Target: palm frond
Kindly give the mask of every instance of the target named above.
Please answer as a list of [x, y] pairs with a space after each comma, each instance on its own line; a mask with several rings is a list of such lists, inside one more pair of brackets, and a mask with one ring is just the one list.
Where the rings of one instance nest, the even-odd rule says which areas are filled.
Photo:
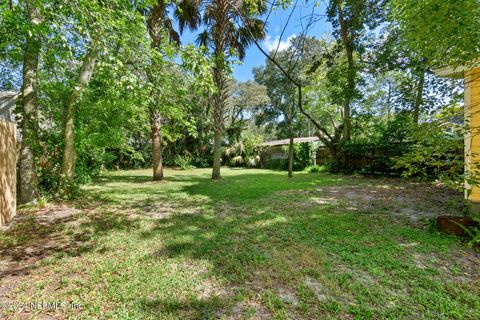
[[197, 0], [183, 0], [179, 2], [174, 13], [175, 19], [178, 21], [180, 34], [183, 34], [185, 27], [189, 28], [190, 30], [194, 30], [198, 28], [201, 22], [201, 15], [200, 11], [201, 1]]
[[180, 39], [180, 35], [178, 33], [175, 29], [173, 25], [173, 23], [171, 19], [167, 17], [167, 18], [164, 19], [163, 24], [164, 29], [168, 32], [169, 37], [169, 41], [175, 43], [179, 45], [181, 43]]
[[246, 27], [242, 27], [244, 28], [248, 28], [250, 31], [250, 37], [252, 37], [256, 40], [260, 40], [264, 38], [265, 36], [265, 23], [263, 20], [256, 18], [249, 18], [246, 22]]
[[199, 34], [198, 35], [195, 41], [198, 45], [208, 46], [208, 45], [210, 42], [210, 37], [209, 30], [205, 30]]
[[234, 165], [240, 165], [244, 163], [244, 160], [242, 156], [236, 156], [231, 159], [231, 163]]
[[236, 152], [236, 148], [234, 147], [227, 147], [224, 152], [225, 154], [225, 156], [230, 157], [230, 156], [235, 154]]

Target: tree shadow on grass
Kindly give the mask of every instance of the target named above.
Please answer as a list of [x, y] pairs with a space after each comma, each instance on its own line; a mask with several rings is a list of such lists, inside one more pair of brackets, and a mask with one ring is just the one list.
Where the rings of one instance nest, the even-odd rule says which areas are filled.
[[[24, 212], [20, 211], [9, 227], [2, 231], [0, 242], [0, 279], [7, 276], [22, 276], [30, 274], [33, 269], [39, 268], [39, 262], [52, 257], [75, 256], [81, 255], [92, 250], [94, 245], [90, 240], [97, 236], [115, 230], [123, 230], [135, 228], [137, 220], [115, 211], [103, 210], [94, 214], [87, 214], [68, 206], [49, 205], [49, 207], [35, 212], [36, 208], [31, 208]], [[90, 203], [91, 207], [100, 205]]]
[[[152, 241], [158, 237], [162, 237], [162, 246], [152, 246], [150, 253], [144, 256], [145, 263], [153, 262], [160, 263], [167, 260], [174, 261], [210, 261], [213, 265], [212, 274], [208, 277], [214, 281], [219, 280], [226, 281], [227, 286], [222, 286], [221, 291], [214, 291], [188, 297], [183, 300], [175, 299], [156, 299], [152, 301], [140, 296], [135, 305], [142, 305], [142, 313], [145, 318], [154, 315], [159, 317], [169, 315], [186, 319], [218, 319], [220, 314], [229, 312], [226, 308], [233, 303], [235, 298], [233, 287], [243, 285], [256, 270], [255, 262], [266, 261], [267, 256], [252, 245], [252, 240], [239, 235], [237, 229], [247, 226], [237, 219], [228, 223], [203, 216], [184, 214], [186, 215], [177, 215], [159, 220], [151, 230], [142, 232], [140, 238]], [[177, 267], [182, 269], [182, 263]]]
[[107, 184], [118, 183], [133, 183], [137, 184], [152, 183], [157, 184], [160, 186], [164, 183], [171, 182], [196, 182], [210, 180], [210, 174], [203, 174], [199, 176], [198, 172], [194, 170], [174, 170], [170, 169], [165, 174], [163, 181], [154, 181], [150, 172], [146, 173], [145, 170], [133, 171], [125, 171], [111, 172], [106, 175], [102, 175], [93, 179], [95, 185], [103, 186]]
[[140, 184], [148, 182], [152, 182], [152, 178], [148, 176], [137, 174], [139, 175], [115, 175], [111, 174], [107, 176], [101, 176], [94, 179], [93, 182], [97, 185], [101, 186], [106, 184], [117, 183], [140, 183]]
[[[296, 294], [299, 287], [305, 286], [304, 279], [316, 277], [310, 284], [323, 277], [334, 277], [336, 273], [359, 276], [360, 280], [351, 279], [347, 282], [357, 286], [375, 287], [378, 280], [367, 272], [358, 270], [374, 270], [385, 282], [392, 275], [402, 280], [407, 289], [413, 274], [416, 281], [430, 283], [435, 281], [428, 273], [420, 274], [408, 258], [410, 253], [405, 253], [405, 247], [399, 246], [400, 241], [417, 244], [427, 251], [444, 251], [452, 246], [452, 240], [435, 234], [428, 235], [425, 230], [414, 229], [392, 223], [390, 216], [372, 213], [368, 215], [348, 212], [341, 213], [332, 205], [324, 205], [312, 209], [288, 211], [288, 202], [297, 200], [283, 199], [282, 192], [296, 191], [295, 196], [301, 200], [301, 191], [319, 186], [345, 183], [342, 177], [327, 175], [299, 175], [292, 179], [273, 173], [259, 176], [228, 176], [220, 181], [204, 181], [183, 186], [182, 190], [192, 197], [202, 196], [208, 199], [212, 210], [206, 214], [176, 214], [157, 221], [152, 229], [141, 232], [140, 237], [150, 239], [158, 237], [162, 238], [162, 245], [153, 247], [148, 259], [159, 260], [183, 258], [212, 262], [213, 266], [212, 277], [224, 280], [226, 293], [221, 297], [223, 302], [211, 308], [218, 308], [216, 315], [235, 301], [235, 288], [255, 292], [256, 299], [262, 299], [264, 293], [291, 290]], [[145, 304], [145, 314], [168, 310], [175, 312], [198, 312], [195, 308], [185, 310], [185, 303], [175, 304], [173, 308], [168, 309], [168, 301], [158, 301], [153, 305]], [[380, 306], [386, 303], [389, 294], [384, 293], [387, 288], [377, 285], [378, 295], [376, 299], [361, 306], [373, 309], [376, 316], [381, 317]], [[311, 318], [325, 317], [337, 315], [321, 309], [316, 311], [305, 310], [302, 317]], [[471, 302], [463, 302], [452, 296], [452, 303], [459, 303], [467, 311]], [[338, 269], [324, 275], [324, 263]], [[222, 215], [218, 214], [224, 204], [233, 210]], [[401, 313], [402, 308], [411, 306], [404, 300], [396, 312]], [[426, 307], [431, 312], [438, 312], [435, 306]], [[328, 287], [322, 288], [325, 295], [329, 296]], [[271, 204], [277, 201], [279, 205], [274, 210]], [[441, 295], [448, 287], [437, 289]], [[355, 298], [348, 298], [355, 300], [344, 302], [359, 304]], [[431, 299], [437, 299], [437, 293], [432, 293]], [[355, 292], [351, 291], [346, 295], [355, 296]]]
[[177, 299], [150, 299], [142, 298], [138, 300], [138, 305], [141, 306], [140, 313], [150, 317], [158, 317], [158, 319], [164, 318], [167, 314], [173, 316], [180, 313], [184, 319], [218, 319], [218, 310], [227, 302], [220, 297], [213, 297], [206, 299], [200, 299], [192, 297], [189, 299], [185, 299], [181, 300]]
[[[321, 206], [311, 209], [292, 209], [290, 202], [301, 201], [311, 196], [305, 190], [327, 185], [345, 183], [342, 177], [324, 174], [298, 174], [291, 180], [283, 173], [265, 171], [260, 174], [226, 175], [221, 181], [211, 181], [207, 176], [183, 173], [169, 177], [166, 183], [140, 185], [134, 182], [146, 178], [136, 174], [129, 178], [109, 181], [123, 182], [114, 189], [99, 190], [98, 203], [86, 203], [82, 211], [87, 215], [76, 228], [85, 241], [119, 230], [129, 239], [124, 254], [136, 263], [134, 268], [124, 271], [125, 278], [118, 285], [131, 287], [143, 293], [120, 301], [140, 318], [159, 318], [169, 316], [173, 318], [218, 318], [230, 312], [245, 312], [235, 307], [239, 296], [247, 292], [257, 304], [267, 304], [263, 299], [267, 293], [289, 290], [300, 299], [305, 286], [304, 278], [324, 276], [323, 264], [327, 262], [334, 267], [341, 266], [347, 272], [361, 268], [383, 271], [402, 274], [410, 268], [399, 262], [406, 249], [397, 245], [399, 240], [419, 244], [427, 250], [424, 231], [391, 227], [387, 217], [345, 213], [340, 215], [333, 206]], [[186, 289], [186, 293], [168, 289], [175, 281], [166, 280], [167, 294], [161, 295], [138, 278], [152, 281], [154, 274], [171, 277], [190, 277], [178, 280]], [[143, 224], [141, 217], [131, 215], [130, 211], [138, 213], [169, 212]], [[222, 289], [203, 292], [196, 292], [203, 288], [205, 279], [218, 282]], [[302, 317], [311, 319], [337, 315], [326, 311], [320, 315], [306, 310]], [[319, 304], [314, 293], [310, 293], [309, 306]], [[194, 273], [205, 266], [208, 275], [197, 277]], [[175, 271], [163, 273], [157, 267], [167, 266]], [[438, 236], [432, 235], [428, 240], [435, 240], [434, 247], [441, 243]], [[56, 230], [48, 230], [38, 235], [43, 239]], [[68, 246], [77, 246], [72, 240], [67, 240]], [[86, 250], [98, 249], [93, 243]], [[116, 199], [111, 198], [116, 194], [125, 197]], [[134, 249], [138, 256], [128, 254]], [[386, 302], [379, 299], [374, 303], [381, 304]], [[374, 287], [378, 283], [372, 282], [369, 286]]]
[[[424, 231], [388, 228], [388, 217], [374, 217], [347, 214], [331, 217], [328, 209], [321, 213], [288, 213], [262, 212], [262, 207], [257, 210], [250, 208], [248, 214], [223, 217], [214, 216], [178, 215], [159, 220], [152, 229], [141, 233], [143, 239], [161, 239], [159, 246], [152, 246], [151, 251], [145, 258], [150, 261], [209, 261], [212, 265], [210, 278], [220, 280], [224, 290], [202, 298], [192, 298], [185, 302], [159, 300], [143, 304], [143, 312], [147, 315], [169, 312], [180, 317], [191, 314], [213, 319], [230, 312], [247, 313], [239, 300], [245, 294], [255, 301], [254, 305], [269, 306], [265, 295], [273, 294], [278, 296], [283, 292], [289, 292], [298, 300], [303, 299], [312, 309], [297, 310], [293, 307], [292, 312], [301, 312], [301, 318], [318, 319], [338, 316], [334, 310], [329, 311], [322, 308], [324, 300], [316, 300], [315, 290], [320, 290], [321, 295], [344, 304], [343, 309], [362, 300], [361, 307], [369, 309], [378, 318], [383, 317], [381, 306], [398, 296], [396, 292], [390, 293], [389, 278], [400, 282], [399, 292], [417, 288], [418, 284], [437, 285], [435, 291], [428, 295], [430, 300], [439, 302], [446, 297], [465, 311], [472, 307], [472, 299], [463, 301], [461, 297], [448, 296], [449, 284], [439, 285], [430, 272], [421, 272], [412, 264], [404, 247], [398, 245], [400, 238], [409, 243], [417, 243], [425, 241]], [[439, 252], [452, 246], [452, 241], [442, 240], [440, 235], [431, 235], [431, 239], [438, 247]], [[404, 308], [415, 309], [409, 300], [401, 298], [394, 314], [402, 314]], [[355, 286], [371, 291], [375, 298], [368, 302], [363, 301], [367, 292], [354, 291]], [[435, 304], [421, 305], [427, 309], [426, 313], [439, 311]], [[428, 252], [438, 250], [423, 242], [422, 247]], [[311, 291], [309, 299], [301, 295], [304, 290]], [[217, 295], [220, 300], [214, 304], [209, 303]], [[340, 288], [339, 279], [345, 282], [345, 287]], [[305, 289], [306, 286], [318, 286], [317, 289]], [[352, 232], [356, 227], [360, 232]], [[471, 282], [476, 278], [472, 275]]]
[[[73, 245], [69, 246], [63, 244], [63, 233], [65, 229], [65, 225], [75, 219], [73, 216], [64, 217], [46, 222], [39, 219], [33, 214], [30, 213], [22, 216], [17, 216], [9, 228], [3, 231], [2, 238], [0, 244], [0, 260], [3, 264], [0, 270], [0, 279], [10, 275], [15, 276], [28, 274], [35, 266], [36, 262], [44, 259], [60, 251], [77, 252], [79, 247]], [[76, 239], [73, 240], [76, 245]]]

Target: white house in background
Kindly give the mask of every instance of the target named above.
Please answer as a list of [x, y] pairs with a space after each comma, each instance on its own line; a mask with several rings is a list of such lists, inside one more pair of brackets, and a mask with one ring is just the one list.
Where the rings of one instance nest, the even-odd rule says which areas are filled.
[[[288, 159], [288, 152], [285, 151], [283, 147], [289, 145], [291, 139], [284, 139], [280, 140], [277, 140], [264, 142], [259, 145], [265, 148], [265, 151], [269, 159]], [[315, 142], [319, 141], [318, 137], [300, 137], [298, 138], [294, 138], [294, 143], [298, 143]]]
[[[283, 160], [288, 159], [288, 151], [286, 147], [290, 144], [290, 139], [283, 139], [281, 140], [277, 140], [264, 142], [259, 145], [263, 148], [263, 151], [261, 157], [264, 164], [271, 160]], [[322, 164], [326, 161], [328, 157], [328, 153], [324, 145], [320, 142], [318, 137], [314, 136], [312, 137], [302, 137], [294, 138], [294, 143], [312, 143], [313, 145], [312, 164]]]

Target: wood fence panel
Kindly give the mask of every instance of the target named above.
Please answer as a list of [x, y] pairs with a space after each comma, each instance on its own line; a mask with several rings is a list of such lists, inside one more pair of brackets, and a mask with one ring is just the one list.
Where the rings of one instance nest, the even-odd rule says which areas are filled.
[[16, 213], [16, 124], [12, 122], [0, 119], [0, 226], [4, 225], [10, 221]]

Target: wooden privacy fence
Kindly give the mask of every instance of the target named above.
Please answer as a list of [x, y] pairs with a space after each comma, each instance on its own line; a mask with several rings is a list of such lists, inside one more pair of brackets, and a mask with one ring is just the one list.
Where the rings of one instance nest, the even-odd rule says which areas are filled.
[[17, 95], [17, 92], [5, 91], [0, 91], [0, 226], [4, 225], [10, 221], [16, 213], [16, 141], [16, 125], [14, 116], [11, 110], [14, 108]]

